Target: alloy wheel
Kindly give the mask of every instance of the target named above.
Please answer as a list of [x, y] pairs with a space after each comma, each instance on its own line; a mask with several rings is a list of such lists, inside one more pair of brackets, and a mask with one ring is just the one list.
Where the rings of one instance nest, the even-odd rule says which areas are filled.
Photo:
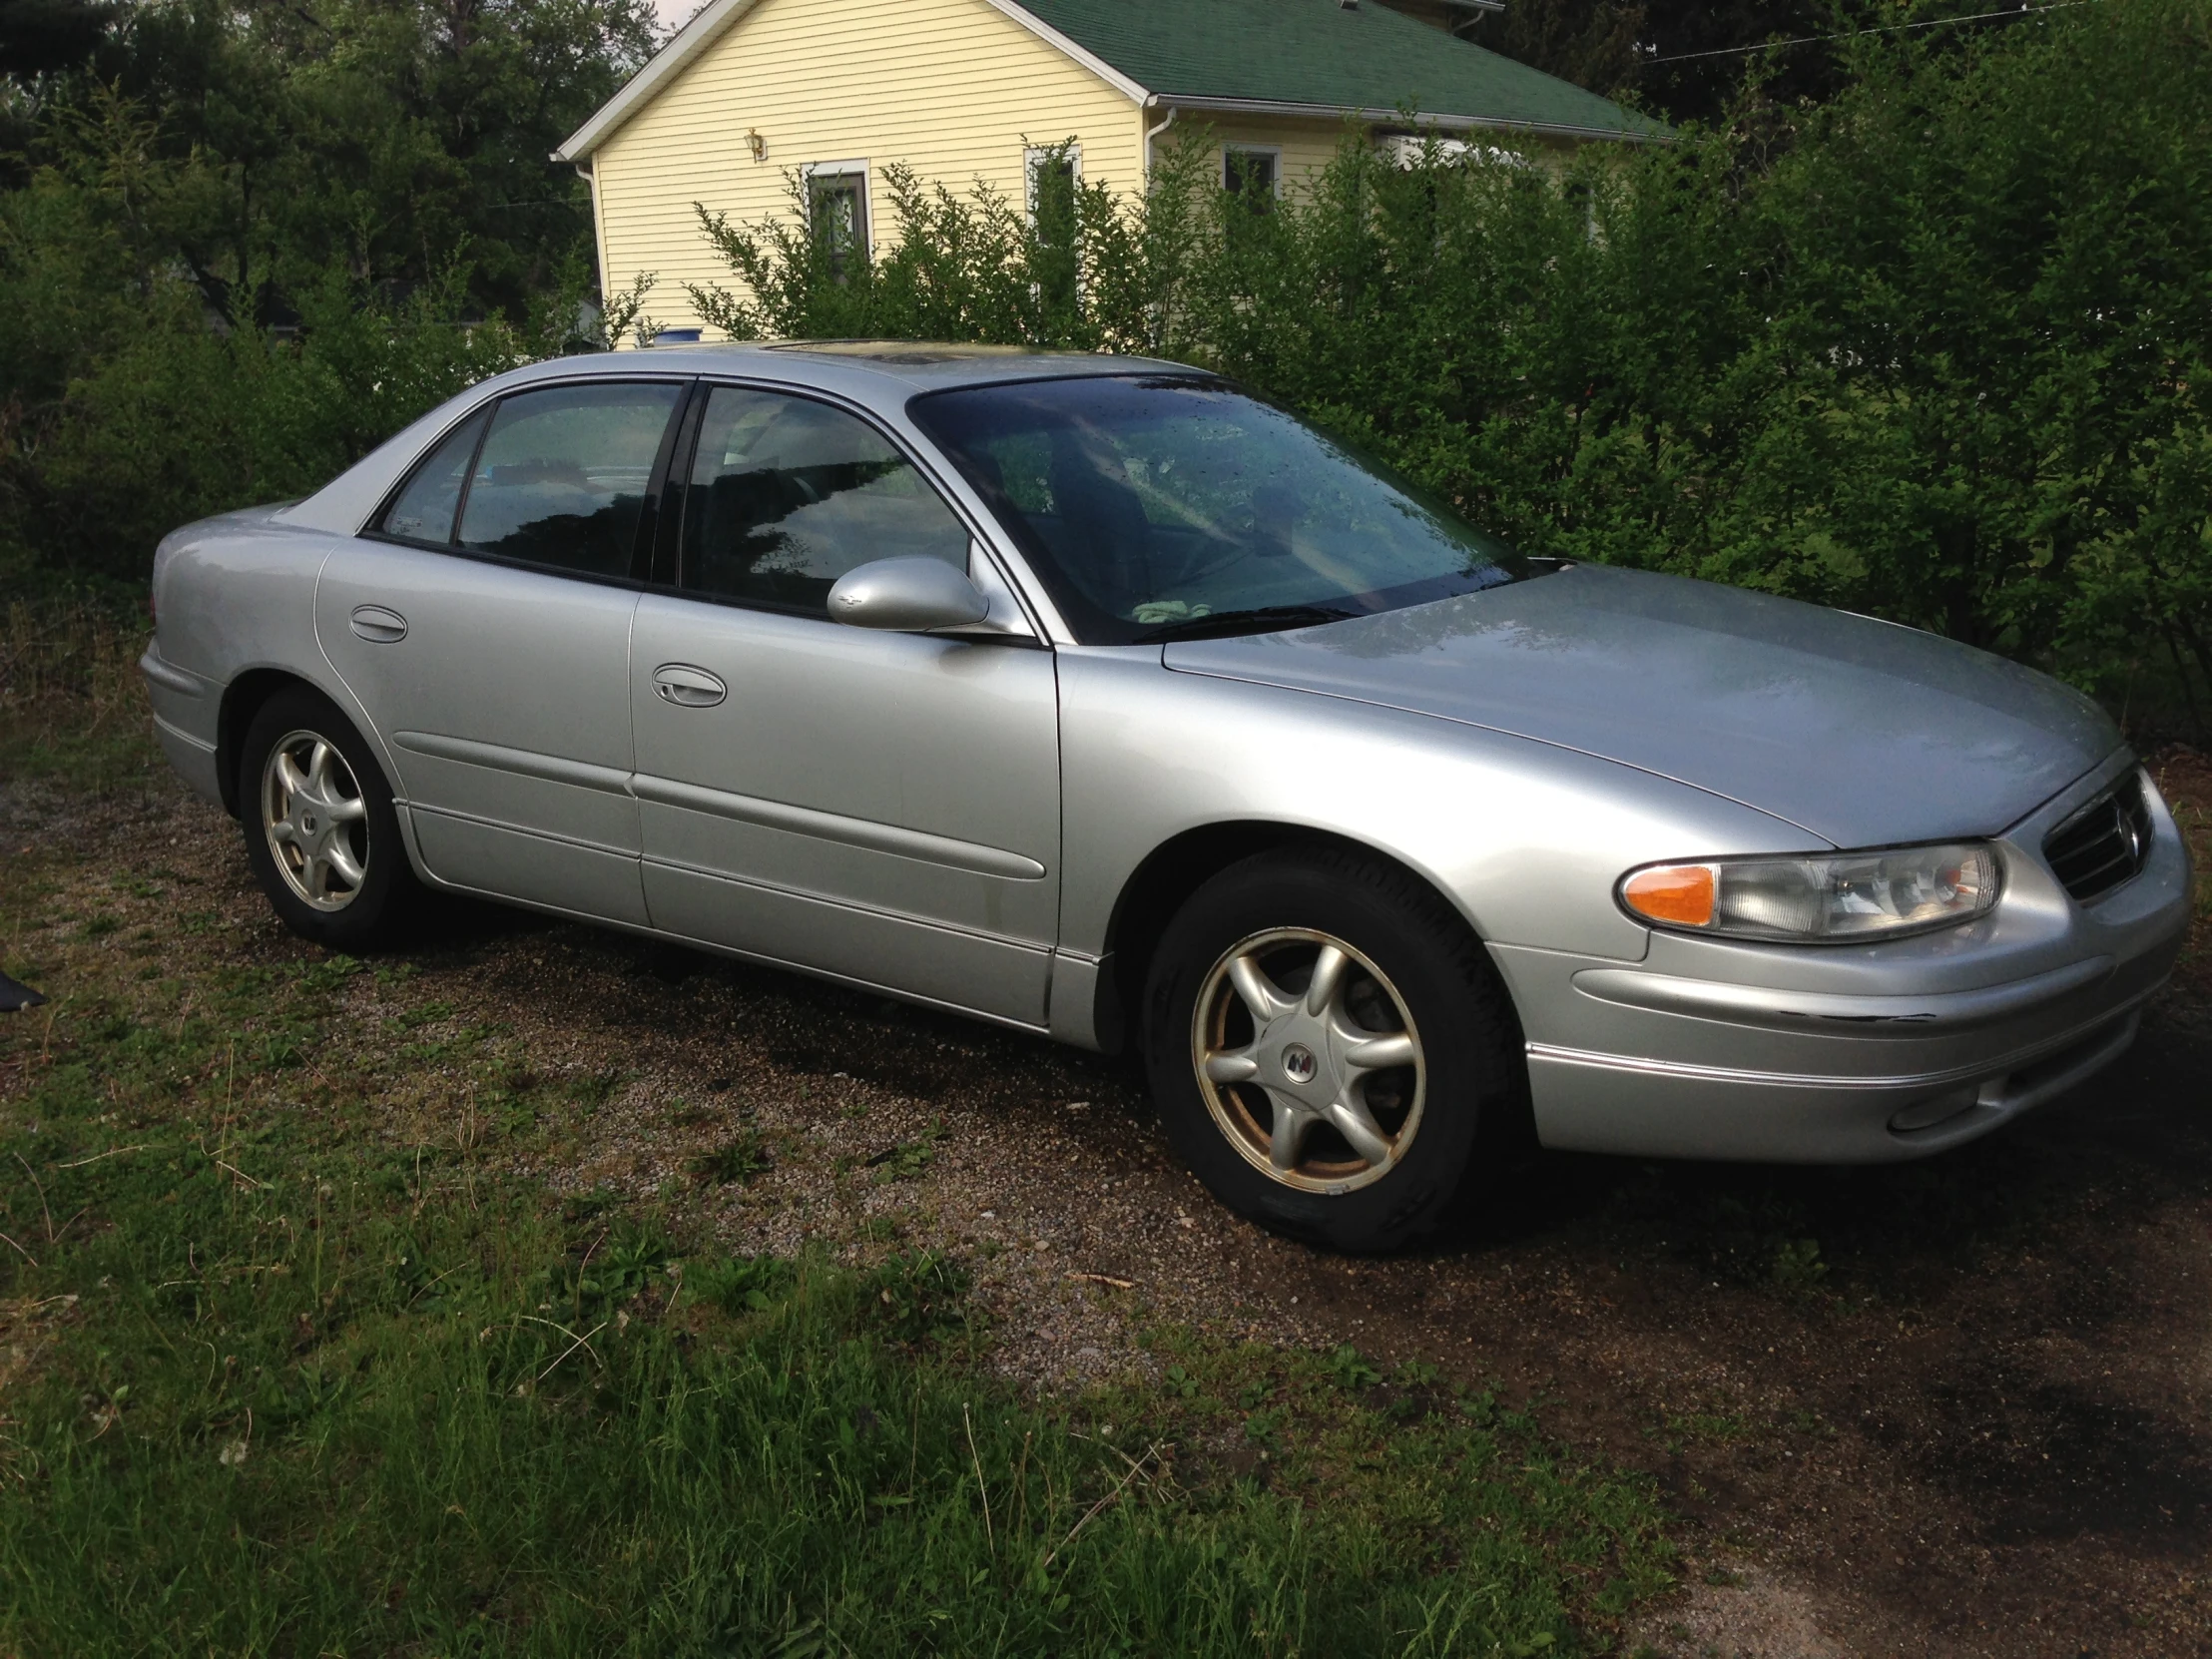
[[1405, 1000], [1377, 965], [1345, 940], [1312, 929], [1276, 928], [1246, 937], [1221, 955], [1203, 981], [1194, 1012], [1192, 1054], [1199, 1087], [1218, 1127], [1247, 1162], [1284, 1186], [1331, 1194], [1347, 1192], [1378, 1180], [1403, 1159], [1419, 1126], [1427, 1077], [1421, 1044]]
[[352, 771], [334, 744], [314, 731], [295, 730], [284, 735], [270, 750], [262, 775], [261, 808], [265, 831], [276, 866], [294, 895], [314, 909], [327, 912], [343, 909], [357, 897], [365, 879], [369, 851], [366, 805]]

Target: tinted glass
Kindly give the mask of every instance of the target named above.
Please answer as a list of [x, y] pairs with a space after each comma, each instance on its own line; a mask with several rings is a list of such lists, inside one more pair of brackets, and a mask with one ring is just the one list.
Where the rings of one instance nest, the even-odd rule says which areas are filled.
[[616, 383], [557, 387], [515, 395], [500, 401], [473, 471], [461, 515], [460, 544], [470, 550], [589, 574], [620, 577], [630, 574], [636, 529], [662, 437], [682, 391], [677, 385]]
[[704, 411], [685, 503], [682, 584], [689, 589], [785, 608], [826, 613], [829, 589], [845, 571], [880, 558], [927, 555], [966, 569], [969, 534], [927, 482], [879, 433], [858, 419], [826, 403], [745, 388], [715, 388]]
[[1090, 643], [1127, 643], [1175, 630], [1233, 631], [1239, 614], [1268, 611], [1322, 613], [1248, 618], [1255, 628], [1390, 609], [1510, 580], [1518, 559], [1504, 543], [1475, 530], [1415, 487], [1276, 408], [1203, 376], [1082, 378], [985, 386], [924, 396], [909, 406], [1019, 535], [1070, 624]]
[[451, 540], [454, 516], [467, 470], [486, 417], [481, 411], [464, 422], [426, 457], [386, 512], [379, 527], [387, 534], [443, 544]]

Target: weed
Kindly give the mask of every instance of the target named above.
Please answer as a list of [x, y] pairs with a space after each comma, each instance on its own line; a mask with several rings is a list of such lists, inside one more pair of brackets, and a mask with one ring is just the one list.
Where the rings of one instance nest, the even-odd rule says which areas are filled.
[[572, 1105], [580, 1117], [588, 1117], [611, 1100], [623, 1081], [622, 1074], [611, 1069], [573, 1075], [563, 1081], [559, 1091]]
[[1807, 1290], [1815, 1288], [1828, 1274], [1828, 1266], [1821, 1258], [1821, 1247], [1816, 1239], [1784, 1240], [1776, 1249], [1771, 1274], [1774, 1284], [1786, 1289]]
[[565, 1257], [542, 1273], [543, 1299], [556, 1307], [568, 1309], [581, 1319], [602, 1316], [667, 1281], [671, 1258], [668, 1240], [654, 1228], [627, 1226], [617, 1231], [602, 1233], [586, 1244], [573, 1261]]
[[933, 1122], [930, 1127], [913, 1141], [895, 1144], [864, 1160], [863, 1166], [875, 1170], [877, 1181], [885, 1183], [915, 1178], [930, 1166], [936, 1156], [936, 1144], [941, 1135], [941, 1124]]
[[1753, 1431], [1751, 1425], [1739, 1414], [1717, 1411], [1694, 1411], [1683, 1413], [1667, 1413], [1662, 1420], [1663, 1431], [1674, 1438], [1676, 1444], [1691, 1439], [1724, 1442], [1748, 1438]]
[[1345, 1344], [1335, 1349], [1329, 1358], [1328, 1364], [1331, 1375], [1338, 1386], [1349, 1391], [1357, 1391], [1374, 1385], [1382, 1382], [1382, 1374], [1364, 1359], [1353, 1345]]
[[694, 1181], [719, 1185], [750, 1183], [755, 1177], [773, 1170], [775, 1165], [761, 1133], [749, 1125], [723, 1145], [696, 1155], [688, 1161], [687, 1168]]
[[881, 1324], [893, 1339], [904, 1343], [947, 1342], [963, 1334], [970, 1318], [963, 1305], [969, 1286], [967, 1273], [942, 1253], [931, 1251], [896, 1255], [883, 1264], [866, 1283], [873, 1292]]
[[1288, 1407], [1277, 1407], [1253, 1412], [1243, 1420], [1244, 1437], [1257, 1444], [1273, 1446], [1290, 1417]]
[[741, 1256], [693, 1265], [685, 1275], [685, 1285], [701, 1300], [735, 1316], [765, 1312], [789, 1299], [797, 1288], [797, 1269], [791, 1261], [771, 1255]]
[[300, 989], [311, 995], [334, 994], [363, 969], [364, 964], [352, 957], [339, 953], [302, 967], [299, 977]]
[[572, 1229], [585, 1227], [617, 1208], [621, 1202], [621, 1195], [612, 1187], [600, 1184], [585, 1192], [566, 1196], [560, 1204], [558, 1213], [562, 1222]]

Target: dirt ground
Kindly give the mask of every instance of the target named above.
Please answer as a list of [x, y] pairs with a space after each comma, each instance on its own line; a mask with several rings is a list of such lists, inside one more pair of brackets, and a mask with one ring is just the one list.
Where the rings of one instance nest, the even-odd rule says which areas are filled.
[[[1639, 1638], [1655, 1655], [1798, 1659], [1936, 1655], [2016, 1659], [2212, 1655], [2212, 945], [2201, 935], [2132, 1053], [2101, 1078], [2004, 1133], [1924, 1165], [1851, 1172], [1547, 1157], [1455, 1240], [1386, 1261], [1346, 1261], [1272, 1238], [1229, 1218], [1171, 1159], [1134, 1079], [1118, 1064], [809, 981], [541, 917], [458, 906], [435, 941], [351, 983], [347, 1041], [415, 1043], [420, 1086], [390, 1108], [393, 1144], [465, 1144], [571, 1193], [660, 1194], [700, 1230], [744, 1251], [941, 1245], [971, 1259], [1010, 1374], [1047, 1391], [1147, 1366], [1142, 1333], [1166, 1321], [1288, 1345], [1354, 1344], [1375, 1360], [1421, 1359], [1540, 1406], [1547, 1425], [1588, 1456], [1651, 1471], [1685, 1525], [1684, 1590], [1649, 1614]], [[252, 963], [311, 953], [277, 928], [249, 877], [234, 824], [158, 785], [98, 804], [21, 787], [0, 793], [0, 862], [58, 882], [50, 914], [106, 912], [102, 948], [156, 927], [212, 960]], [[2212, 857], [2212, 766], [2186, 753], [2166, 759], [2163, 782]], [[585, 1104], [543, 1134], [505, 1134], [497, 1102], [551, 1081]], [[504, 1054], [508, 1088], [487, 1092], [475, 1053]]]

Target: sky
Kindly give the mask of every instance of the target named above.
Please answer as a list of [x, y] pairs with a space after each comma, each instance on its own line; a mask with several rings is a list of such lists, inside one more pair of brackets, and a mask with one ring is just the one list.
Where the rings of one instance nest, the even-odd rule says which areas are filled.
[[698, 8], [700, 0], [655, 0], [655, 9], [660, 23], [665, 31], [672, 31], [687, 21]]

